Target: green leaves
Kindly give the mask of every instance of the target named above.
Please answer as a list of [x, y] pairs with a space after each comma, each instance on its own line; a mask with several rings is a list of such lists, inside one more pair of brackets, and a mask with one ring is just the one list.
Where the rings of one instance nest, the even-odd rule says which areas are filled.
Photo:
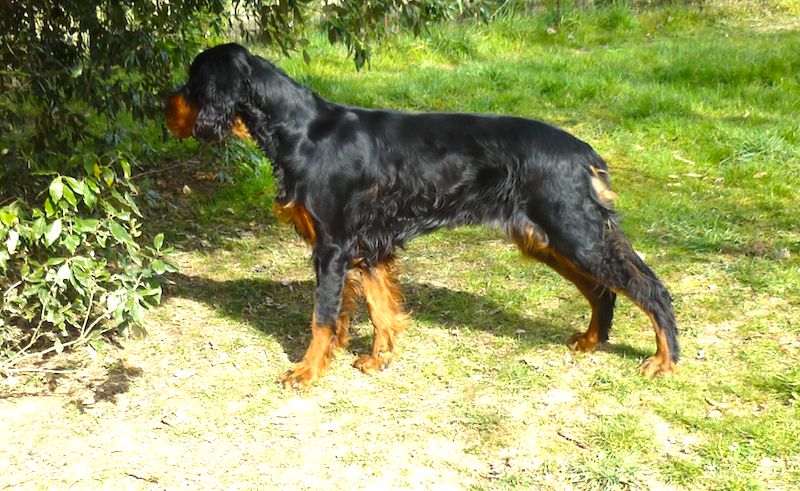
[[0, 222], [7, 227], [11, 226], [18, 221], [18, 210], [16, 205], [12, 205], [0, 208]]
[[62, 223], [60, 219], [57, 219], [48, 226], [44, 234], [46, 246], [50, 246], [57, 240], [61, 233], [62, 229]]
[[62, 198], [63, 194], [64, 186], [60, 176], [52, 181], [49, 187], [49, 193], [53, 203], [57, 203]]
[[[141, 215], [136, 202], [137, 190], [130, 181], [144, 154], [149, 162], [159, 160], [153, 137], [153, 116], [162, 114], [161, 103], [153, 88], [174, 86], [177, 67], [185, 68], [199, 48], [220, 38], [231, 2], [207, 1], [134, 2], [123, 8], [115, 3], [42, 1], [0, 2], [0, 54], [2, 69], [0, 95], [0, 289], [0, 370], [13, 349], [26, 346], [32, 333], [39, 333], [59, 351], [80, 336], [85, 328], [125, 330], [143, 320], [143, 311], [160, 300], [159, 274], [172, 270], [163, 237], [142, 238]], [[115, 292], [119, 304], [110, 313], [105, 304], [108, 292]]]
[[[141, 330], [147, 308], [156, 305], [161, 299], [160, 275], [177, 269], [166, 260], [171, 249], [164, 247], [164, 234], [159, 234], [147, 241], [142, 240], [139, 219], [141, 214], [134, 200], [136, 190], [125, 178], [131, 174], [130, 160], [100, 159], [94, 156], [83, 167], [87, 173], [84, 177], [55, 175], [45, 188], [47, 192], [41, 208], [30, 208], [19, 202], [0, 207], [0, 277], [6, 288], [0, 308], [0, 317], [6, 326], [0, 332], [0, 347], [8, 354], [29, 341], [32, 334], [49, 341], [51, 350], [58, 352], [89, 335], [89, 331], [116, 328], [124, 334], [130, 329]], [[0, 354], [0, 366], [9, 363], [5, 355]]]
[[96, 219], [75, 217], [73, 224], [73, 227], [76, 232], [83, 233], [93, 232], [97, 230], [101, 220]]
[[164, 234], [162, 233], [158, 233], [154, 238], [153, 244], [154, 248], [158, 251], [162, 248], [164, 241]]
[[46, 221], [44, 217], [39, 217], [33, 222], [31, 230], [32, 238], [37, 240], [41, 238], [45, 233], [47, 226]]
[[110, 221], [108, 225], [112, 235], [119, 243], [122, 243], [134, 248], [138, 247], [131, 236], [120, 224], [115, 221]]
[[[66, 177], [59, 176], [52, 180], [48, 189], [50, 200], [48, 201], [49, 205], [45, 211], [49, 217], [55, 213], [55, 206], [59, 206], [62, 209], [66, 209], [66, 204], [74, 208], [78, 206], [78, 199], [76, 195], [81, 196], [85, 204], [91, 208], [96, 201], [96, 196], [84, 180], [79, 180], [73, 177], [65, 176]], [[113, 184], [113, 173], [109, 169], [107, 172], [111, 174]], [[65, 203], [61, 203], [63, 198]]]

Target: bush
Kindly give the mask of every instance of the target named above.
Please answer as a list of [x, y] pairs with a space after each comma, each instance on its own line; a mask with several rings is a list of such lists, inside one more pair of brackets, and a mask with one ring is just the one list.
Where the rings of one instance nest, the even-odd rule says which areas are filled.
[[0, 2], [0, 230], [0, 371], [6, 371], [21, 361], [86, 341], [91, 336], [114, 328], [125, 334], [141, 327], [144, 310], [160, 300], [159, 275], [174, 268], [166, 262], [163, 234], [147, 241], [141, 234], [142, 215], [135, 202], [136, 189], [131, 180], [132, 170], [162, 159], [163, 151], [144, 142], [164, 133], [151, 131], [160, 123], [160, 92], [172, 86], [194, 54], [220, 30], [223, 2], [205, 1], [143, 2], [64, 1], [33, 0], [26, 2]]
[[159, 275], [175, 269], [164, 259], [170, 250], [163, 248], [164, 237], [161, 233], [154, 238], [152, 245], [140, 245], [141, 215], [131, 195], [136, 189], [129, 183], [130, 167], [123, 157], [106, 162], [96, 156], [84, 155], [83, 164], [85, 175], [81, 178], [58, 176], [51, 181], [43, 206], [29, 209], [23, 201], [16, 201], [0, 208], [0, 272], [2, 280], [2, 305], [0, 309], [0, 368], [7, 369], [27, 357], [52, 351], [61, 352], [65, 347], [88, 340], [89, 336], [115, 327], [124, 334], [142, 325], [144, 309], [159, 302], [161, 294]]

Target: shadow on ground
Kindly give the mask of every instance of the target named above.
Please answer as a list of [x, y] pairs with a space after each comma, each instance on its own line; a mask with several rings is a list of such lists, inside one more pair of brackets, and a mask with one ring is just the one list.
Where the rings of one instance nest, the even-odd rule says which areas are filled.
[[[165, 292], [166, 296], [186, 298], [205, 303], [231, 319], [247, 323], [280, 343], [291, 360], [299, 360], [305, 351], [309, 333], [308, 325], [313, 304], [314, 283], [310, 281], [292, 281], [284, 282], [267, 279], [245, 279], [220, 281], [177, 273], [169, 277], [174, 283]], [[402, 285], [407, 308], [411, 311], [413, 319], [461, 329], [486, 331], [497, 335], [517, 337], [523, 346], [561, 345], [574, 332], [564, 325], [582, 308], [589, 309], [580, 302], [563, 301], [558, 307], [543, 310], [541, 317], [531, 318], [517, 314], [486, 298], [468, 292], [458, 291], [426, 284], [413, 283]], [[604, 345], [603, 350], [619, 354], [624, 357], [644, 357], [648, 354], [626, 344]], [[359, 353], [369, 351], [371, 335], [352, 338], [351, 349]], [[356, 316], [355, 322], [367, 319], [367, 314], [362, 305]]]
[[[137, 378], [143, 375], [143, 370], [139, 367], [129, 365], [123, 360], [117, 360], [110, 364], [98, 367], [87, 372], [82, 372], [79, 367], [82, 363], [79, 358], [83, 355], [79, 353], [60, 357], [61, 363], [34, 370], [39, 379], [39, 383], [24, 383], [0, 387], [0, 399], [11, 399], [27, 396], [42, 396], [56, 394], [68, 395], [81, 410], [85, 401], [92, 401], [87, 404], [93, 404], [97, 402], [108, 402], [116, 405], [118, 395], [128, 392]], [[76, 376], [79, 372], [86, 376]]]

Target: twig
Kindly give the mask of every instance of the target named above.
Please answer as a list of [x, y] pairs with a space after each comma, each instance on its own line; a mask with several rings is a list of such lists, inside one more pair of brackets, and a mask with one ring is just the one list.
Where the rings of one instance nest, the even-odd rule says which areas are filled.
[[677, 160], [684, 163], [692, 165], [696, 165], [697, 164], [693, 161], [688, 159], [681, 156], [676, 152], [674, 154], [673, 152], [673, 157]]
[[557, 432], [558, 435], [566, 440], [571, 442], [578, 446], [579, 448], [586, 449], [588, 448], [588, 445], [578, 440], [577, 440], [570, 436], [565, 434], [560, 431]]
[[22, 284], [22, 281], [17, 281], [17, 282], [13, 284], [5, 290], [4, 295], [8, 294], [9, 292]]
[[89, 303], [87, 309], [87, 313], [84, 320], [83, 324], [81, 328], [81, 335], [83, 335], [86, 331], [86, 327], [90, 316], [92, 311], [93, 301], [95, 293], [95, 289], [92, 289], [92, 291], [89, 299]]
[[13, 356], [12, 356], [4, 363], [0, 367], [5, 368], [3, 367], [11, 366], [27, 352], [39, 338], [39, 333], [44, 320], [44, 315], [53, 291], [57, 284], [58, 283], [53, 283], [48, 292], [48, 296], [43, 304], [39, 321], [36, 326], [30, 340], [26, 346], [20, 350]]
[[125, 472], [126, 475], [132, 478], [143, 481], [151, 483], [156, 484], [159, 482], [157, 478], [153, 477], [145, 477], [137, 475], [131, 472]]
[[[31, 353], [22, 354], [30, 347], [30, 343], [24, 350], [20, 351], [18, 355], [11, 358], [0, 366], [0, 371], [7, 372], [11, 370], [9, 367], [24, 360], [43, 356], [51, 352], [56, 351], [56, 346], [53, 346], [44, 350]], [[60, 348], [62, 350], [85, 341], [88, 337], [88, 333], [92, 331], [95, 326], [101, 321], [113, 314], [113, 311], [109, 310], [104, 313], [88, 326], [88, 330], [85, 332], [80, 334], [79, 337], [71, 341], [62, 344]]]
[[511, 0], [505, 0], [495, 11], [490, 17], [490, 20], [495, 18], [500, 12], [506, 8]]

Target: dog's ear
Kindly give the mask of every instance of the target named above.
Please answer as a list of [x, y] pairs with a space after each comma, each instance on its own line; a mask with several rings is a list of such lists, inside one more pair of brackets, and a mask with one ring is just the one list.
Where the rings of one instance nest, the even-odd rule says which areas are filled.
[[200, 140], [211, 141], [220, 141], [228, 135], [235, 118], [236, 99], [225, 89], [221, 91], [214, 91], [213, 96], [205, 97], [201, 104], [195, 120], [193, 133], [195, 137]]
[[247, 81], [252, 71], [250, 60], [251, 56], [243, 47], [236, 45], [224, 45], [205, 51], [196, 58], [190, 69], [190, 80], [188, 86], [189, 99], [195, 103], [199, 110], [194, 125], [194, 137], [201, 140], [219, 141], [228, 135], [237, 117], [236, 110], [247, 96]]

